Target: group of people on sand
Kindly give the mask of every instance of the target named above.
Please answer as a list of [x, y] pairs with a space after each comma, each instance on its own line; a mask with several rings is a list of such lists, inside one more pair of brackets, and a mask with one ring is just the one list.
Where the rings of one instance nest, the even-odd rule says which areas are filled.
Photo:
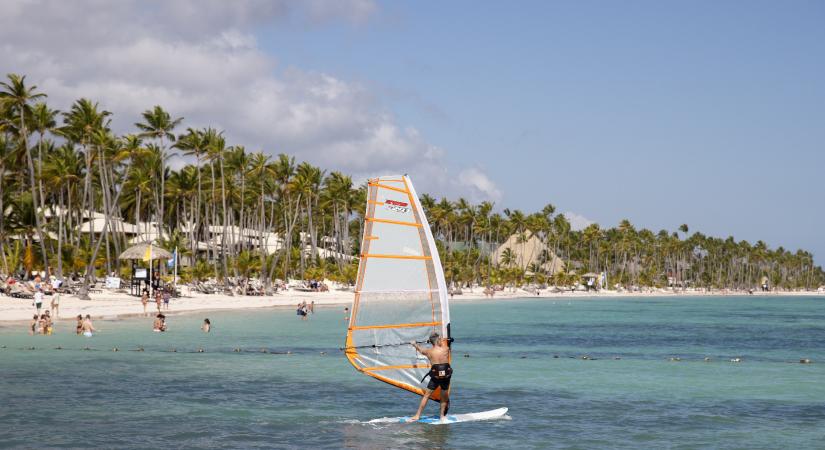
[[[154, 300], [159, 315], [162, 310], [170, 311], [170, 304], [171, 294], [168, 290], [165, 289], [161, 290], [156, 290]], [[144, 316], [150, 315], [147, 310], [150, 296], [149, 295], [149, 289], [144, 289], [142, 293], [141, 300], [143, 307]]]
[[92, 337], [93, 333], [97, 331], [93, 325], [90, 315], [88, 314], [84, 317], [79, 313], [77, 317], [76, 330], [76, 335], [82, 335], [86, 337]]
[[302, 320], [307, 320], [309, 314], [314, 314], [314, 300], [308, 305], [305, 300], [297, 305], [296, 314], [301, 317]]

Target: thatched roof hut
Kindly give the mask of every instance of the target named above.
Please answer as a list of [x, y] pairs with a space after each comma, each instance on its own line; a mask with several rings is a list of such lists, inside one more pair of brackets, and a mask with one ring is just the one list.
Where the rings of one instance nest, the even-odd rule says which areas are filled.
[[[119, 258], [125, 260], [143, 260], [150, 244], [148, 243], [140, 243], [127, 249], [121, 254]], [[156, 245], [152, 245], [152, 260], [167, 260], [172, 258], [172, 254], [168, 251]]]
[[542, 268], [552, 275], [553, 274], [564, 271], [565, 264], [552, 250], [542, 243], [540, 239], [526, 230], [522, 235], [516, 234], [511, 235], [508, 239], [493, 252], [493, 260], [500, 262], [503, 254], [509, 248], [515, 258], [514, 262], [516, 266], [526, 269], [530, 264], [537, 263], [542, 259], [542, 255], [544, 252], [545, 259]]

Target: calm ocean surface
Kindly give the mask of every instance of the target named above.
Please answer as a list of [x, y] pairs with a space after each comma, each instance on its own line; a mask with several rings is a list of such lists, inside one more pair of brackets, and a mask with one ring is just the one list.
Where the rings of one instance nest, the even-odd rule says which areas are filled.
[[[95, 322], [102, 331], [91, 339], [74, 336], [74, 321], [60, 322], [53, 337], [27, 335], [24, 327], [0, 326], [0, 394], [0, 448], [68, 447], [113, 448], [203, 447], [208, 448], [668, 448], [728, 448], [732, 449], [825, 448], [825, 297], [792, 298], [726, 297], [722, 298], [660, 298], [577, 300], [502, 300], [453, 304], [454, 368], [452, 413], [475, 412], [508, 406], [512, 420], [436, 426], [416, 424], [375, 426], [362, 423], [378, 417], [409, 415], [416, 409], [418, 398], [355, 372], [339, 350], [346, 332], [342, 307], [319, 308], [309, 321], [301, 322], [289, 309], [169, 316], [170, 332], [152, 333], [150, 318]], [[205, 336], [198, 328], [206, 315], [213, 321], [214, 332]], [[800, 358], [810, 358], [814, 364], [799, 364]]]

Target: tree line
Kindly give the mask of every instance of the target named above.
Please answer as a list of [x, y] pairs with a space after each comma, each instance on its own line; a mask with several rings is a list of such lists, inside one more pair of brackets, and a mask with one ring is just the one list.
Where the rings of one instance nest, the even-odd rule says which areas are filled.
[[[136, 232], [192, 259], [181, 275], [187, 280], [214, 278], [220, 281], [259, 278], [267, 289], [276, 278], [329, 279], [350, 283], [355, 279], [367, 189], [342, 172], [328, 171], [283, 153], [273, 156], [228, 143], [220, 129], [185, 127], [184, 122], [158, 105], [144, 111], [130, 134], [116, 135], [111, 128], [112, 114], [92, 99], [80, 98], [64, 112], [49, 107], [46, 95], [19, 74], [8, 74], [0, 86], [0, 223], [0, 271], [8, 275], [17, 271], [47, 270], [60, 277], [75, 273], [83, 280], [82, 296], [95, 276], [112, 272], [128, 273], [129, 264], [118, 258]], [[606, 273], [611, 285], [724, 287], [741, 288], [757, 286], [766, 276], [772, 286], [787, 288], [814, 288], [825, 283], [825, 275], [809, 252], [770, 248], [763, 242], [751, 243], [690, 233], [686, 224], [674, 232], [637, 229], [627, 220], [607, 230], [596, 224], [574, 231], [566, 217], [549, 205], [534, 213], [505, 209], [498, 212], [490, 201], [474, 205], [464, 199], [453, 201], [422, 195], [421, 201], [436, 236], [448, 281], [454, 286], [546, 284], [569, 285], [580, 281], [585, 272]], [[510, 248], [495, 258], [493, 250], [514, 234], [519, 240], [538, 239], [543, 250], [530, 264], [520, 263]], [[169, 167], [170, 157], [183, 157], [186, 164], [177, 171]], [[562, 270], [547, 269], [555, 254], [562, 260]], [[80, 226], [94, 219], [100, 232]], [[141, 223], [139, 231], [129, 227]]]

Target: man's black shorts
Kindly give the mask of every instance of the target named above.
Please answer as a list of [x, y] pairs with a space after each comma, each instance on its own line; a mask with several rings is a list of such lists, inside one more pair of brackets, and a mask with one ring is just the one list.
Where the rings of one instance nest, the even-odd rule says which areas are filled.
[[440, 386], [443, 391], [448, 390], [450, 385], [451, 377], [448, 377], [440, 379], [431, 376], [428, 384], [426, 389], [433, 390]]

